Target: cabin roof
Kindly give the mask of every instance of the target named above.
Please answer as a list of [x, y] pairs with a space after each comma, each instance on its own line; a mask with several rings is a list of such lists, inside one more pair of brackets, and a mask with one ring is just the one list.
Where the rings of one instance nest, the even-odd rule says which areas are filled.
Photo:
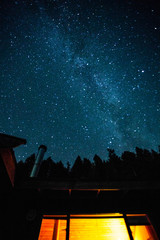
[[17, 137], [1, 133], [0, 134], [0, 148], [14, 148], [19, 146], [23, 144], [26, 144], [26, 139], [24, 139]]

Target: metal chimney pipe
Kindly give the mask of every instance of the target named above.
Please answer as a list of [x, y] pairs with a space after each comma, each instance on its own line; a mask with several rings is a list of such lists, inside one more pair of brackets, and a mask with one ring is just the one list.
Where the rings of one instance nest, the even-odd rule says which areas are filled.
[[34, 178], [37, 177], [40, 167], [42, 161], [45, 153], [47, 151], [47, 147], [44, 145], [40, 145], [39, 149], [38, 147], [38, 152], [34, 165], [31, 173], [30, 176], [31, 177], [33, 178], [34, 176]]

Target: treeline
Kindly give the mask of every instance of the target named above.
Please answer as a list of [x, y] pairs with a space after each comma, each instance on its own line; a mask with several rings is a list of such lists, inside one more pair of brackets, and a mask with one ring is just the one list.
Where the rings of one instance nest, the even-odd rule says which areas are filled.
[[[74, 181], [78, 180], [91, 181], [118, 181], [135, 180], [139, 181], [148, 180], [160, 180], [160, 153], [153, 150], [149, 151], [150, 150], [143, 149], [136, 147], [135, 153], [127, 151], [122, 153], [121, 157], [117, 156], [114, 150], [108, 148], [108, 160], [103, 160], [97, 155], [95, 155], [92, 162], [86, 158], [82, 159], [79, 155], [72, 166], [68, 161], [65, 167], [62, 161], [58, 162], [54, 162], [50, 157], [42, 162], [37, 178], [41, 180], [48, 180], [61, 181], [67, 180]], [[17, 163], [16, 178], [17, 181], [26, 180], [29, 176], [33, 167], [35, 160], [35, 154], [34, 154], [27, 158], [25, 162], [21, 161]]]

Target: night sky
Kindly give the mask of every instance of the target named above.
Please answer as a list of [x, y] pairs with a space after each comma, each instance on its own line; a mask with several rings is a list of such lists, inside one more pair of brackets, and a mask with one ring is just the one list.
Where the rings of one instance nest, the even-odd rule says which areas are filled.
[[160, 142], [160, 8], [156, 1], [116, 0], [63, 0], [19, 0], [15, 1], [3, 0], [1, 4], [1, 20], [0, 67], [1, 71], [0, 86], [1, 95], [0, 108], [0, 131], [7, 134], [27, 139], [27, 145], [17, 148], [16, 153], [17, 160], [24, 160], [30, 155], [37, 152], [39, 144], [45, 144], [48, 149], [45, 157], [51, 156], [54, 161], [73, 162], [77, 156], [86, 157], [92, 160], [94, 155], [98, 154], [102, 159], [107, 159], [107, 148], [113, 148], [119, 156], [124, 150], [134, 151], [136, 147], [158, 150]]

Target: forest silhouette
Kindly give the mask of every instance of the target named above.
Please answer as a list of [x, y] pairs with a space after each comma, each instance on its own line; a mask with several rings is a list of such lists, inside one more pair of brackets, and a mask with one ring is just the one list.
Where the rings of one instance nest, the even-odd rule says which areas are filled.
[[[131, 181], [160, 180], [160, 145], [159, 147], [159, 151], [157, 152], [153, 150], [149, 151], [149, 150], [136, 147], [135, 152], [124, 151], [120, 157], [116, 155], [115, 150], [111, 149], [107, 149], [108, 153], [108, 160], [102, 160], [96, 153], [92, 162], [86, 158], [82, 159], [79, 155], [76, 159], [72, 166], [68, 160], [67, 165], [65, 167], [62, 161], [57, 162], [53, 161], [50, 157], [45, 160], [43, 160], [38, 174], [37, 179], [41, 180], [56, 181], [106, 181]], [[29, 177], [35, 161], [35, 155], [34, 153], [24, 161], [19, 161], [17, 164], [16, 177], [16, 181], [20, 181], [28, 179]]]

